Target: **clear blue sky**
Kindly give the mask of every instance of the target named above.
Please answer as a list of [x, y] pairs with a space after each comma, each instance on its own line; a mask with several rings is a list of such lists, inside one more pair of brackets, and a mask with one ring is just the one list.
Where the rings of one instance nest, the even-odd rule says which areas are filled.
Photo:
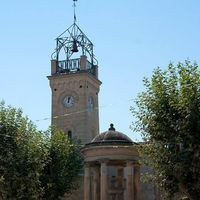
[[[78, 24], [95, 45], [95, 53], [99, 61], [99, 67], [100, 79], [103, 83], [101, 89], [99, 98], [100, 106], [100, 124], [101, 132], [106, 130], [111, 122], [114, 123], [117, 130], [125, 133], [135, 140], [140, 138], [138, 134], [133, 133], [128, 127], [134, 119], [129, 110], [132, 103], [130, 100], [136, 97], [138, 93], [143, 90], [142, 80], [144, 76], [150, 77], [154, 68], [158, 66], [165, 68], [170, 61], [183, 61], [188, 58], [195, 60], [200, 63], [200, 0], [128, 0], [124, 1], [120, 0], [78, 0], [77, 15]], [[4, 99], [6, 103], [16, 107], [21, 107], [26, 115], [28, 115], [37, 125], [41, 129], [46, 129], [50, 124], [50, 120], [46, 120], [36, 121], [36, 120], [50, 117], [51, 113], [51, 93], [46, 76], [50, 74], [50, 57], [55, 47], [55, 43], [54, 39], [68, 27], [72, 24], [73, 18], [72, 0], [7, 0], [1, 2], [0, 7], [0, 99]]]

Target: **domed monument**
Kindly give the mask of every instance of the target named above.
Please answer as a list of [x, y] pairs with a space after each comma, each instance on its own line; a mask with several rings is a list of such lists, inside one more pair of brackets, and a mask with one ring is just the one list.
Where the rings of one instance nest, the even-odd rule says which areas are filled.
[[84, 200], [92, 199], [95, 200], [103, 200], [107, 199], [116, 200], [140, 200], [140, 169], [139, 158], [136, 146], [138, 145], [129, 138], [126, 135], [115, 130], [113, 124], [111, 124], [109, 130], [95, 137], [90, 143], [86, 144], [82, 151], [84, 158], [85, 163], [84, 170]]

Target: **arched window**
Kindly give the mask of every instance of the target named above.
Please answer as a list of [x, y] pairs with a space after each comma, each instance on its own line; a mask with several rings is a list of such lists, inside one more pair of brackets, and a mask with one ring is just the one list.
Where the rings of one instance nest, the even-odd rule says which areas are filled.
[[68, 133], [67, 133], [69, 138], [72, 139], [72, 131], [70, 130], [69, 129]]

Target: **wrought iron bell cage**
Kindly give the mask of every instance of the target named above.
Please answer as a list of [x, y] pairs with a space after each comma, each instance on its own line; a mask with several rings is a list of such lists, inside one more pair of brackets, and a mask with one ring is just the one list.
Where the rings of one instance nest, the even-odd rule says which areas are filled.
[[[79, 51], [81, 51], [82, 56], [86, 56], [87, 60], [86, 67], [87, 70], [92, 71], [94, 67], [98, 65], [98, 62], [94, 55], [93, 50], [94, 45], [93, 44], [78, 26], [75, 22], [73, 25], [72, 25], [60, 35], [56, 38], [56, 47], [55, 51], [52, 55], [52, 60], [56, 60], [57, 61], [58, 69], [57, 73], [64, 73], [78, 71], [80, 70], [80, 58], [72, 58], [72, 55], [78, 52]], [[64, 50], [65, 57], [63, 61], [60, 58], [60, 54], [61, 50]]]

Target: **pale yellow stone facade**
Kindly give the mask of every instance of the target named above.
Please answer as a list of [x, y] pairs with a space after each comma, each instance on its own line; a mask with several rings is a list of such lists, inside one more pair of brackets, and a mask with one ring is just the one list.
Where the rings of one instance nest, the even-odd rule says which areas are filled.
[[[52, 93], [52, 125], [56, 126], [67, 134], [70, 133], [72, 137], [81, 140], [81, 143], [84, 144], [89, 143], [99, 132], [99, 124], [98, 95], [100, 88], [101, 83], [98, 78], [92, 75], [86, 71], [82, 71], [74, 73], [56, 74], [54, 69], [55, 69], [56, 62], [54, 59], [51, 64], [52, 64], [52, 75], [48, 76]], [[73, 105], [69, 107], [64, 106], [64, 100], [66, 96], [73, 97]], [[89, 104], [92, 98], [92, 105]]]
[[136, 147], [130, 143], [131, 144], [124, 144], [116, 142], [112, 144], [102, 142], [94, 146], [86, 145], [82, 150], [84, 157], [85, 164], [84, 169], [84, 200], [141, 200], [140, 174], [140, 170], [139, 157]]

